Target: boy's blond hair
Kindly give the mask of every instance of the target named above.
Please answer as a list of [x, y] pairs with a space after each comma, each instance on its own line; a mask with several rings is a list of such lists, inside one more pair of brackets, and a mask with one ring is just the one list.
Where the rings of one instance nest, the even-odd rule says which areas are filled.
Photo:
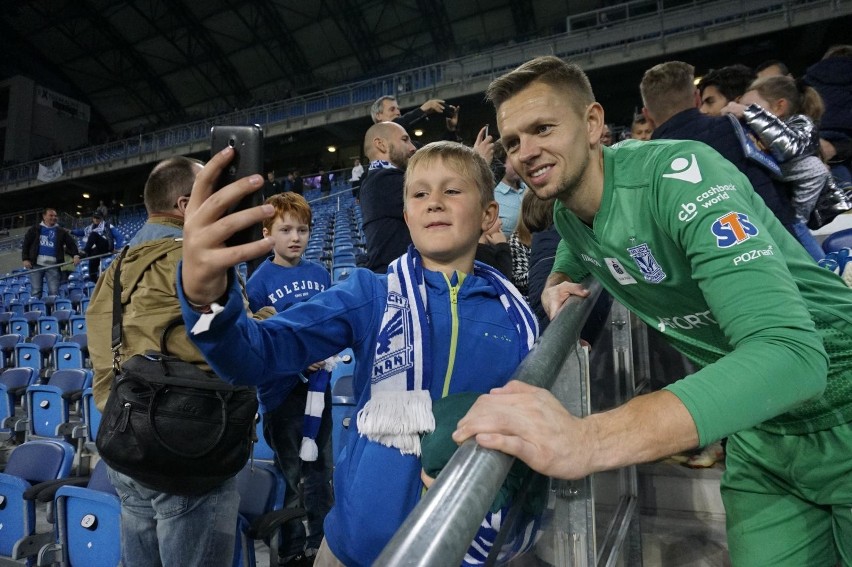
[[444, 141], [438, 141], [426, 145], [416, 151], [409, 161], [405, 175], [404, 191], [407, 199], [407, 189], [412, 172], [419, 168], [426, 167], [441, 159], [450, 169], [462, 176], [471, 179], [477, 187], [480, 193], [480, 203], [484, 210], [494, 198], [494, 191], [495, 183], [494, 176], [487, 162], [471, 148], [456, 142]]
[[293, 192], [277, 193], [265, 200], [265, 204], [270, 204], [274, 206], [276, 214], [263, 220], [263, 228], [270, 232], [276, 219], [283, 218], [285, 214], [290, 214], [297, 219], [310, 227], [312, 220], [312, 211], [310, 206], [302, 195]]

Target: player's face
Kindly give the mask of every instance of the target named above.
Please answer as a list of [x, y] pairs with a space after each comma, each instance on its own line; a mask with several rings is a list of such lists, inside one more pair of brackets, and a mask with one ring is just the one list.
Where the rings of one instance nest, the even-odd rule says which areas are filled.
[[468, 272], [471, 268], [478, 241], [484, 230], [491, 226], [497, 214], [497, 204], [493, 201], [483, 210], [479, 189], [472, 179], [447, 166], [443, 160], [439, 159], [427, 164], [421, 162], [414, 171], [409, 171], [406, 186], [405, 218], [415, 247], [419, 250], [426, 268], [447, 273], [454, 271]]
[[310, 227], [289, 213], [285, 213], [283, 216], [279, 216], [272, 225], [271, 230], [263, 229], [264, 236], [273, 240], [274, 244], [273, 248], [276, 263], [287, 266], [294, 266], [298, 264], [305, 249], [310, 235]]
[[497, 110], [497, 120], [502, 142], [507, 150], [507, 159], [526, 184], [542, 199], [556, 197], [566, 204], [583, 184], [589, 172], [591, 144], [599, 141], [602, 124], [595, 124], [589, 117], [590, 109], [594, 106], [599, 110], [599, 106], [592, 105], [582, 114], [570, 103], [566, 94], [549, 85], [541, 82], [534, 82], [504, 102]]

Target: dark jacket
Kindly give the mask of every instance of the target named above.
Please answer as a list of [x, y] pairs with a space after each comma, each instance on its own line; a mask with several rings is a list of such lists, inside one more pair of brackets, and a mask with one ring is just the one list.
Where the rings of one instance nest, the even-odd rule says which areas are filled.
[[675, 115], [654, 130], [652, 139], [693, 140], [703, 142], [717, 151], [747, 176], [754, 189], [785, 227], [790, 228], [795, 222], [795, 214], [789, 196], [788, 188], [782, 183], [773, 180], [767, 170], [745, 156], [739, 141], [728, 118], [703, 115], [697, 108], [691, 108]]
[[[392, 121], [404, 127], [410, 137], [413, 134], [412, 129], [414, 125], [422, 120], [428, 120], [427, 114], [418, 107], [400, 116], [397, 117]], [[447, 141], [462, 142], [457, 129], [456, 131], [445, 130], [444, 134], [441, 139]], [[412, 139], [412, 143], [418, 148], [423, 144]], [[444, 121], [446, 117], [442, 115], [436, 114], [435, 117]]]
[[495, 268], [503, 274], [506, 278], [511, 280], [513, 276], [512, 269], [512, 253], [508, 242], [494, 244], [478, 243], [475, 259], [491, 266]]
[[846, 160], [852, 157], [852, 150], [850, 150], [850, 138], [852, 138], [852, 57], [833, 57], [819, 61], [808, 68], [803, 80], [808, 84], [816, 89], [822, 97], [825, 107], [825, 111], [820, 121], [820, 136], [834, 144], [842, 160]]
[[[79, 250], [75, 239], [67, 229], [57, 226], [56, 244], [54, 257], [55, 256], [58, 264], [64, 262], [65, 255], [75, 256], [79, 255]], [[32, 226], [26, 233], [23, 240], [22, 251], [22, 261], [29, 261], [36, 266], [39, 253], [40, 241], [40, 232], [41, 222]]]
[[403, 214], [403, 197], [404, 171], [394, 168], [369, 170], [362, 182], [360, 192], [360, 202], [363, 219], [363, 228], [366, 239], [367, 262], [366, 267], [377, 273], [385, 273], [390, 262], [404, 254], [412, 241]]

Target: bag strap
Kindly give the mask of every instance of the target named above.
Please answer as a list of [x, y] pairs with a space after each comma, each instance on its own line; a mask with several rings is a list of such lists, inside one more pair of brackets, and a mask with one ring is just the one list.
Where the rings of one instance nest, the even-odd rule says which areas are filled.
[[120, 370], [120, 349], [122, 345], [122, 331], [123, 309], [121, 302], [121, 294], [122, 290], [120, 278], [122, 262], [130, 246], [125, 246], [116, 260], [116, 265], [114, 273], [112, 322], [112, 336], [111, 347], [113, 354], [113, 369], [116, 376]]

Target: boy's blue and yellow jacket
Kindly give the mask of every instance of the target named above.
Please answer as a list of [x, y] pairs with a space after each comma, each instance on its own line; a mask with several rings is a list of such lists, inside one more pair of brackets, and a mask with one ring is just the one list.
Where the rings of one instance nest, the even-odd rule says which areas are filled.
[[[387, 277], [359, 268], [345, 281], [262, 322], [247, 318], [237, 285], [231, 285], [224, 311], [215, 316], [208, 331], [191, 337], [217, 374], [232, 383], [255, 384], [268, 380], [293, 380], [293, 375], [309, 365], [351, 347], [355, 354], [354, 390], [357, 401], [356, 412], [368, 401], [378, 334], [387, 300]], [[458, 392], [486, 392], [507, 382], [527, 351], [494, 289], [485, 279], [472, 275], [448, 278], [444, 274], [425, 270], [428, 322], [431, 334], [432, 372], [430, 389], [433, 400]], [[334, 481], [335, 504], [325, 521], [326, 541], [337, 558], [348, 566], [371, 565], [422, 495], [423, 486], [420, 479], [420, 459], [379, 444], [359, 435], [353, 418], [344, 448], [335, 464]], [[178, 285], [186, 327], [190, 330], [201, 316], [189, 307]]]

